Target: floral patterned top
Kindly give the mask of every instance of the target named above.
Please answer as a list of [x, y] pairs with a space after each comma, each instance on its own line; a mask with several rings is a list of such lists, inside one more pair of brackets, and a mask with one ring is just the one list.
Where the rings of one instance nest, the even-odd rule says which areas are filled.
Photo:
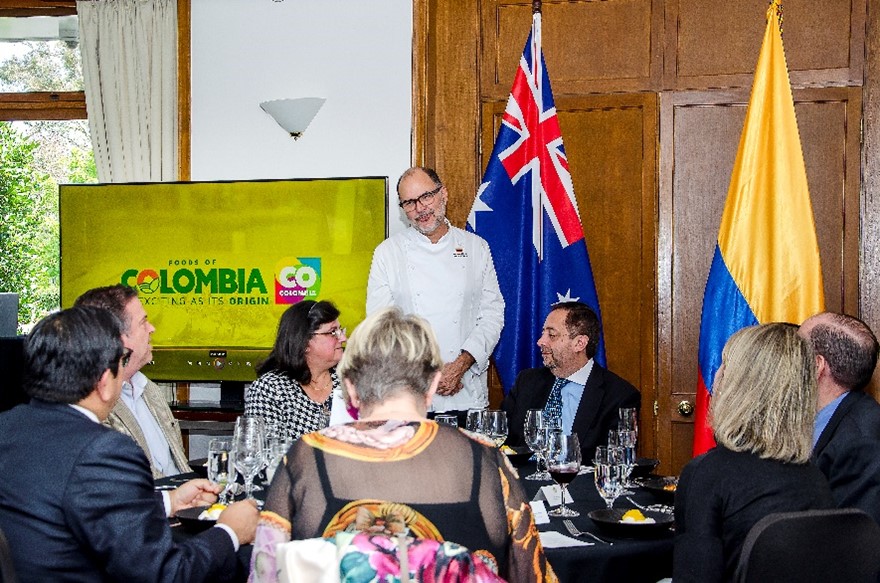
[[319, 404], [311, 400], [298, 382], [291, 379], [284, 373], [277, 371], [271, 371], [263, 374], [252, 383], [245, 393], [245, 415], [263, 416], [268, 426], [274, 426], [285, 433], [290, 440], [299, 439], [302, 435], [327, 427], [330, 413], [333, 392], [341, 385], [334, 369], [331, 369], [332, 388], [325, 402]]
[[251, 582], [273, 581], [262, 573], [276, 573], [274, 568], [254, 570], [255, 563], [275, 565], [275, 544], [286, 541], [319, 538], [330, 539], [340, 533], [364, 533], [459, 544], [507, 580], [527, 583], [557, 580], [544, 555], [528, 501], [517, 474], [504, 455], [484, 439], [466, 431], [439, 425], [432, 421], [392, 421], [352, 422], [305, 435], [291, 448], [284, 466], [276, 470], [258, 526], [252, 559]]

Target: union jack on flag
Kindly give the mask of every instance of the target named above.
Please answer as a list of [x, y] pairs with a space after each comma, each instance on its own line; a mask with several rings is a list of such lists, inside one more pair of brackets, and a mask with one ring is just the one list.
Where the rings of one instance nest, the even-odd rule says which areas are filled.
[[[542, 365], [539, 351], [535, 345], [552, 304], [562, 301], [580, 300], [590, 306], [601, 319], [598, 300], [550, 84], [541, 49], [541, 17], [539, 13], [533, 16], [532, 29], [525, 47], [491, 156], [468, 219], [468, 229], [483, 237], [489, 243], [505, 303], [505, 325], [494, 355], [505, 393], [509, 392], [519, 371]], [[605, 365], [604, 340], [601, 341], [595, 358], [600, 365]]]

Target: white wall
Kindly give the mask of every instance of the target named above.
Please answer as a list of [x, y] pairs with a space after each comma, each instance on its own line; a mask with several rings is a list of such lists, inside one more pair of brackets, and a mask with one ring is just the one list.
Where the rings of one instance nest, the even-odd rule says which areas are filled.
[[[391, 234], [403, 229], [394, 189], [398, 177], [411, 163], [411, 95], [412, 3], [404, 0], [192, 0], [192, 133], [191, 176], [193, 181], [356, 176], [389, 176]], [[321, 96], [328, 99], [300, 140], [293, 141], [258, 104], [269, 99]]]
[[[391, 234], [405, 228], [396, 202], [395, 181], [411, 162], [411, 105], [412, 3], [406, 0], [192, 0], [192, 46], [191, 177], [193, 181], [359, 176], [389, 176], [389, 213]], [[300, 140], [293, 141], [258, 104], [269, 99], [321, 96], [327, 100]], [[208, 435], [191, 435], [190, 458], [206, 457]], [[219, 400], [219, 388], [206, 385], [195, 390], [192, 399]]]

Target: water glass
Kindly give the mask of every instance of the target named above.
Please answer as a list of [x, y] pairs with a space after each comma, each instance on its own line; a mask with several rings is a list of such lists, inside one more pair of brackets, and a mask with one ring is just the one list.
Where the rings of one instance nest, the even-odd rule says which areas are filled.
[[484, 433], [494, 442], [496, 447], [500, 447], [506, 441], [508, 434], [508, 421], [506, 413], [500, 410], [491, 410], [485, 412], [484, 427]]
[[456, 415], [452, 414], [438, 414], [433, 418], [438, 424], [458, 428], [458, 419]]
[[624, 469], [621, 463], [622, 459], [621, 448], [612, 446], [598, 446], [594, 458], [594, 478], [597, 491], [605, 501], [608, 509], [612, 509], [614, 501], [622, 494]]
[[633, 431], [636, 433], [636, 439], [638, 435], [638, 412], [636, 408], [619, 408], [619, 429]]
[[594, 463], [594, 479], [597, 490], [600, 495], [605, 501], [608, 509], [613, 509], [613, 503], [621, 494], [623, 490], [623, 466], [616, 464]]
[[579, 473], [582, 459], [579, 440], [576, 434], [566, 434], [561, 431], [552, 431], [550, 439], [548, 465], [549, 473], [552, 478], [562, 489], [562, 501], [560, 507], [549, 511], [548, 515], [556, 517], [573, 517], [580, 516], [578, 512], [567, 507], [565, 502], [568, 484], [576, 478]]
[[468, 410], [466, 420], [466, 429], [475, 433], [483, 433], [484, 421], [486, 410], [485, 408], [473, 408]]
[[[623, 487], [628, 488], [628, 476], [632, 471], [635, 464], [634, 432], [622, 430], [609, 430], [608, 445], [609, 449], [614, 448], [620, 463], [623, 466], [625, 475]], [[631, 490], [625, 489], [620, 492], [620, 495], [631, 495], [635, 493]], [[631, 443], [631, 448], [627, 449], [624, 445], [624, 442]]]
[[624, 483], [624, 487], [629, 488], [635, 485], [629, 480], [636, 463], [636, 432], [632, 430], [618, 430], [618, 442], [622, 452], [622, 463], [625, 472]]
[[542, 409], [529, 409], [527, 412], [524, 427], [524, 438], [526, 443], [537, 459], [537, 471], [525, 477], [526, 480], [551, 480], [550, 474], [546, 470], [546, 462], [545, 453], [547, 438], [547, 431], [544, 420]]
[[235, 481], [235, 471], [232, 462], [232, 440], [228, 438], [217, 437], [210, 440], [208, 447], [208, 457], [207, 461], [208, 479], [212, 482], [220, 485], [223, 489], [220, 495], [220, 503], [226, 503], [226, 498], [232, 485]]
[[267, 445], [266, 456], [268, 463], [266, 467], [266, 473], [267, 483], [271, 483], [275, 473], [280, 465], [285, 462], [286, 456], [291, 444], [291, 442], [280, 436], [276, 435], [271, 437], [267, 440]]

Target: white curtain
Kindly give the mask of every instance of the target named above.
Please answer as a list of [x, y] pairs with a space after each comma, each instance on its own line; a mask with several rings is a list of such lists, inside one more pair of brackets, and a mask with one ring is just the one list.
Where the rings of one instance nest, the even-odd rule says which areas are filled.
[[86, 102], [99, 182], [146, 182], [173, 181], [178, 179], [177, 60], [177, 0], [78, 0], [77, 4]]

